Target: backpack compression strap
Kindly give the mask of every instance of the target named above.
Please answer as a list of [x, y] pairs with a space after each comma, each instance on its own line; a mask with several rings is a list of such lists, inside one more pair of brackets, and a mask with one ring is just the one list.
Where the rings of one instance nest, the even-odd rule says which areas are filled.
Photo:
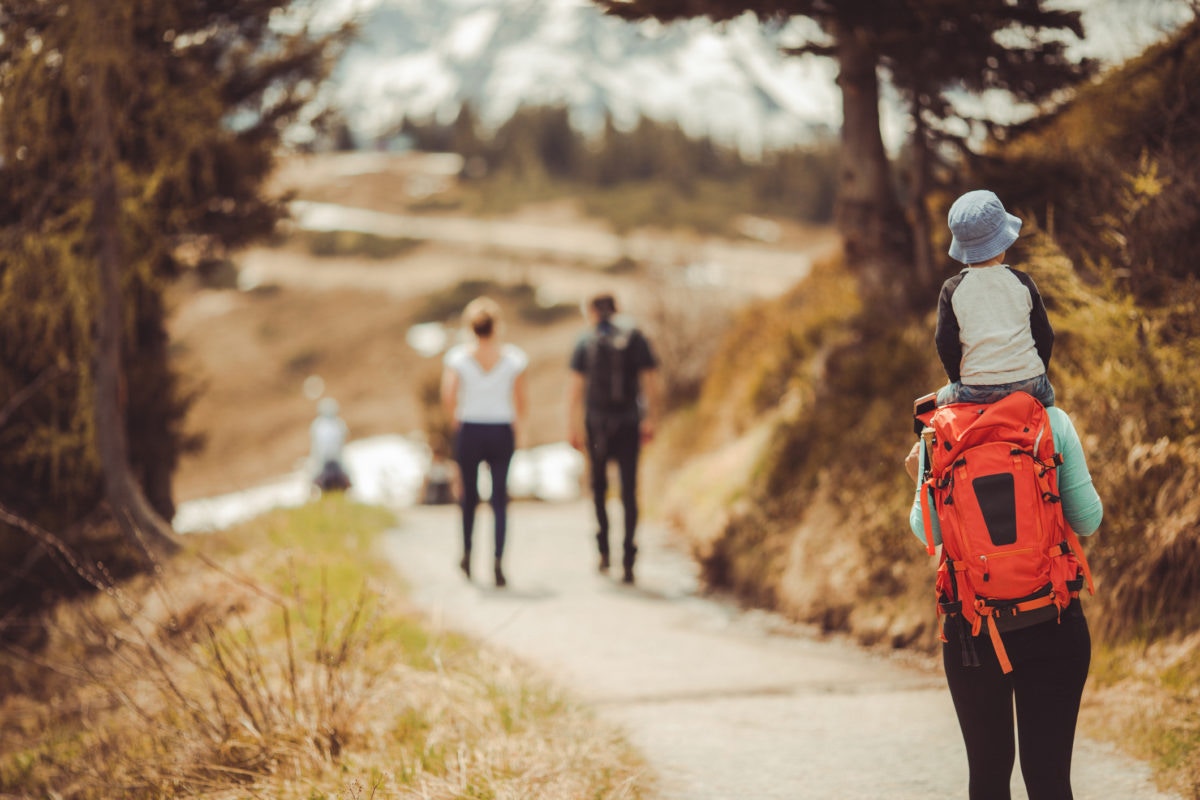
[[932, 522], [930, 506], [929, 495], [933, 487], [933, 480], [930, 479], [921, 484], [920, 491], [920, 502], [925, 536], [926, 548], [928, 555], [934, 555], [936, 551], [933, 537]]
[[[987, 618], [987, 628], [997, 659], [1005, 674], [1012, 672], [1013, 668], [1006, 651], [996, 622], [1001, 609], [989, 604], [986, 599], [976, 598], [975, 607], [979, 617], [976, 624], [981, 626], [983, 618]], [[1055, 604], [1054, 593], [1006, 607], [1013, 612], [1025, 612]]]
[[1069, 525], [1065, 525], [1067, 541], [1078, 562], [1080, 568], [1083, 573], [1089, 593], [1093, 595], [1095, 594], [1094, 582], [1089, 565], [1077, 535]]
[[[1049, 473], [1062, 465], [1062, 455], [1055, 452], [1049, 464], [1034, 456], [1034, 461], [1040, 469], [1035, 473], [1038, 481], [1039, 487], [1046, 501], [1056, 503], [1061, 502], [1061, 497], [1050, 490]], [[1064, 518], [1065, 542], [1075, 556], [1082, 571], [1090, 594], [1095, 595], [1094, 582], [1090, 568], [1077, 535]], [[1046, 430], [1051, 430], [1047, 419]], [[1061, 553], [1051, 555], [1066, 555], [1066, 550]]]
[[990, 618], [987, 625], [989, 636], [992, 642], [995, 654], [1004, 674], [1012, 673], [1013, 668], [1011, 662], [1008, 657], [999, 632], [995, 622], [995, 610], [991, 609], [987, 614]]

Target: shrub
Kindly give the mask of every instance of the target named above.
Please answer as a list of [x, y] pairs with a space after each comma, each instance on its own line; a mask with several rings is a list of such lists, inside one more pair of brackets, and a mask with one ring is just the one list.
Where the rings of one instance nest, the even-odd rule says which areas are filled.
[[422, 244], [420, 240], [407, 237], [389, 237], [357, 231], [339, 230], [337, 231], [305, 231], [297, 234], [312, 255], [323, 257], [337, 257], [356, 256], [379, 260], [395, 259], [408, 254]]

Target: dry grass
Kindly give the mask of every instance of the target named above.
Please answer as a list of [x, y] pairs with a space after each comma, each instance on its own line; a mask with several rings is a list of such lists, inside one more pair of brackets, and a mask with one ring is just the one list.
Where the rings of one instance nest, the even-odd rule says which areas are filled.
[[1080, 725], [1088, 735], [1110, 740], [1153, 766], [1161, 784], [1192, 800], [1200, 798], [1200, 705], [1200, 634], [1164, 638], [1152, 643], [1140, 642], [1096, 646], [1093, 658], [1091, 690], [1086, 694]]
[[243, 797], [284, 798], [634, 798], [643, 796], [647, 779], [627, 744], [584, 711], [511, 660], [452, 636], [432, 637], [385, 586], [396, 579], [380, 570], [371, 542], [390, 521], [384, 513], [333, 497], [300, 509], [274, 513], [230, 533], [196, 541], [194, 551], [165, 565], [160, 576], [115, 587], [105, 595], [58, 609], [45, 646], [36, 653], [9, 652], [3, 660], [7, 690], [0, 702], [0, 796], [76, 798]]

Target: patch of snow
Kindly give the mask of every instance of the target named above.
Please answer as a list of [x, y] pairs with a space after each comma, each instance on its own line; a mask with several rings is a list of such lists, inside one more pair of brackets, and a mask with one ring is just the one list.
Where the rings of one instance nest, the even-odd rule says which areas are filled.
[[[419, 502], [423, 485], [431, 466], [430, 451], [423, 442], [400, 435], [386, 435], [348, 442], [344, 452], [345, 468], [353, 484], [348, 495], [361, 502], [393, 508], [409, 507]], [[313, 475], [306, 470], [299, 470], [263, 485], [223, 495], [180, 503], [173, 521], [174, 529], [180, 533], [202, 533], [225, 529], [276, 508], [296, 507], [314, 499], [317, 494], [311, 483]], [[580, 497], [580, 480], [584, 471], [583, 456], [564, 442], [516, 451], [510, 469], [509, 492], [512, 499], [533, 499], [552, 502], [569, 501]], [[485, 499], [491, 492], [486, 470], [481, 470], [480, 493]]]
[[455, 61], [467, 61], [481, 57], [495, 32], [500, 21], [500, 12], [496, 9], [481, 9], [456, 22], [448, 34], [444, 47], [446, 53]]
[[411, 326], [406, 334], [406, 343], [423, 357], [431, 358], [444, 351], [449, 343], [450, 337], [446, 330], [445, 326], [437, 322], [429, 322]]

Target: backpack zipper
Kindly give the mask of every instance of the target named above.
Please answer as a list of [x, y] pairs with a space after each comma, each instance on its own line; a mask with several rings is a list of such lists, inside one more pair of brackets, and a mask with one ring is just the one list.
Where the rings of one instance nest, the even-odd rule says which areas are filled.
[[986, 582], [990, 580], [989, 559], [994, 558], [1002, 558], [1031, 552], [1033, 548], [1025, 547], [1007, 551], [994, 553], [990, 555], [984, 554], [979, 555], [978, 558], [982, 564], [983, 572], [983, 580]]

